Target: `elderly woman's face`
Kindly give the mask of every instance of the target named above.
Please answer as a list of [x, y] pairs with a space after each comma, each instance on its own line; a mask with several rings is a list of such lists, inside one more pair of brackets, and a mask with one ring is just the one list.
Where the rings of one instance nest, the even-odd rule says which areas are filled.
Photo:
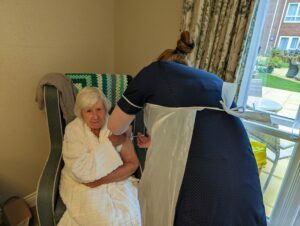
[[96, 104], [89, 108], [85, 109], [82, 110], [82, 117], [86, 124], [92, 129], [99, 129], [103, 126], [105, 122], [106, 110], [104, 105], [102, 101], [98, 101]]

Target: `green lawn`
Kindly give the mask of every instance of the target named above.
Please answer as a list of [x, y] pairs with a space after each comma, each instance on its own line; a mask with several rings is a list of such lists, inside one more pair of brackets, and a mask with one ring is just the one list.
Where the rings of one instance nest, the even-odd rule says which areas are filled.
[[291, 91], [296, 92], [300, 92], [300, 82], [295, 81], [295, 82], [290, 80], [281, 78], [267, 73], [260, 73], [257, 77], [263, 80], [263, 86], [267, 87], [274, 88]]

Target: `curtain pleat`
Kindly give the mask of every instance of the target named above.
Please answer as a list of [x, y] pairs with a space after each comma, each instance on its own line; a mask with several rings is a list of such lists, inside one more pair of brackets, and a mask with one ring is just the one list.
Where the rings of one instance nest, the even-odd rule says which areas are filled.
[[248, 28], [250, 24], [255, 3], [255, 0], [184, 0], [183, 7], [183, 16], [181, 24], [181, 31], [189, 30], [195, 42], [195, 49], [189, 57], [189, 60], [192, 66], [200, 68], [216, 74], [224, 80], [228, 82], [234, 82], [236, 79], [236, 71], [238, 67], [244, 43], [246, 39]]

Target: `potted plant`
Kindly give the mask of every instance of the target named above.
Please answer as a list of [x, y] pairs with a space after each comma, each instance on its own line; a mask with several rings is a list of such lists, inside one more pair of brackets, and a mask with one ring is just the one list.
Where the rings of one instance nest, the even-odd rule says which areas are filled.
[[292, 78], [296, 76], [297, 75], [299, 71], [300, 57], [300, 51], [299, 49], [297, 50], [288, 50], [284, 51], [284, 57], [289, 63], [289, 69], [286, 75], [286, 77]]

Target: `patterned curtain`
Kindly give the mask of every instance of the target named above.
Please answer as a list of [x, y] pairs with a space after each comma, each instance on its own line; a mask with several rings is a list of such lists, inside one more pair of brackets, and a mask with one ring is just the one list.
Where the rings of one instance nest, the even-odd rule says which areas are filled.
[[200, 68], [218, 75], [220, 77], [225, 81], [230, 82], [234, 82], [236, 79], [236, 73], [240, 60], [243, 48], [247, 35], [249, 25], [251, 21], [252, 15], [256, 0], [184, 0], [183, 7], [183, 17], [180, 31], [189, 30], [195, 42], [195, 48], [189, 59], [192, 66]]

